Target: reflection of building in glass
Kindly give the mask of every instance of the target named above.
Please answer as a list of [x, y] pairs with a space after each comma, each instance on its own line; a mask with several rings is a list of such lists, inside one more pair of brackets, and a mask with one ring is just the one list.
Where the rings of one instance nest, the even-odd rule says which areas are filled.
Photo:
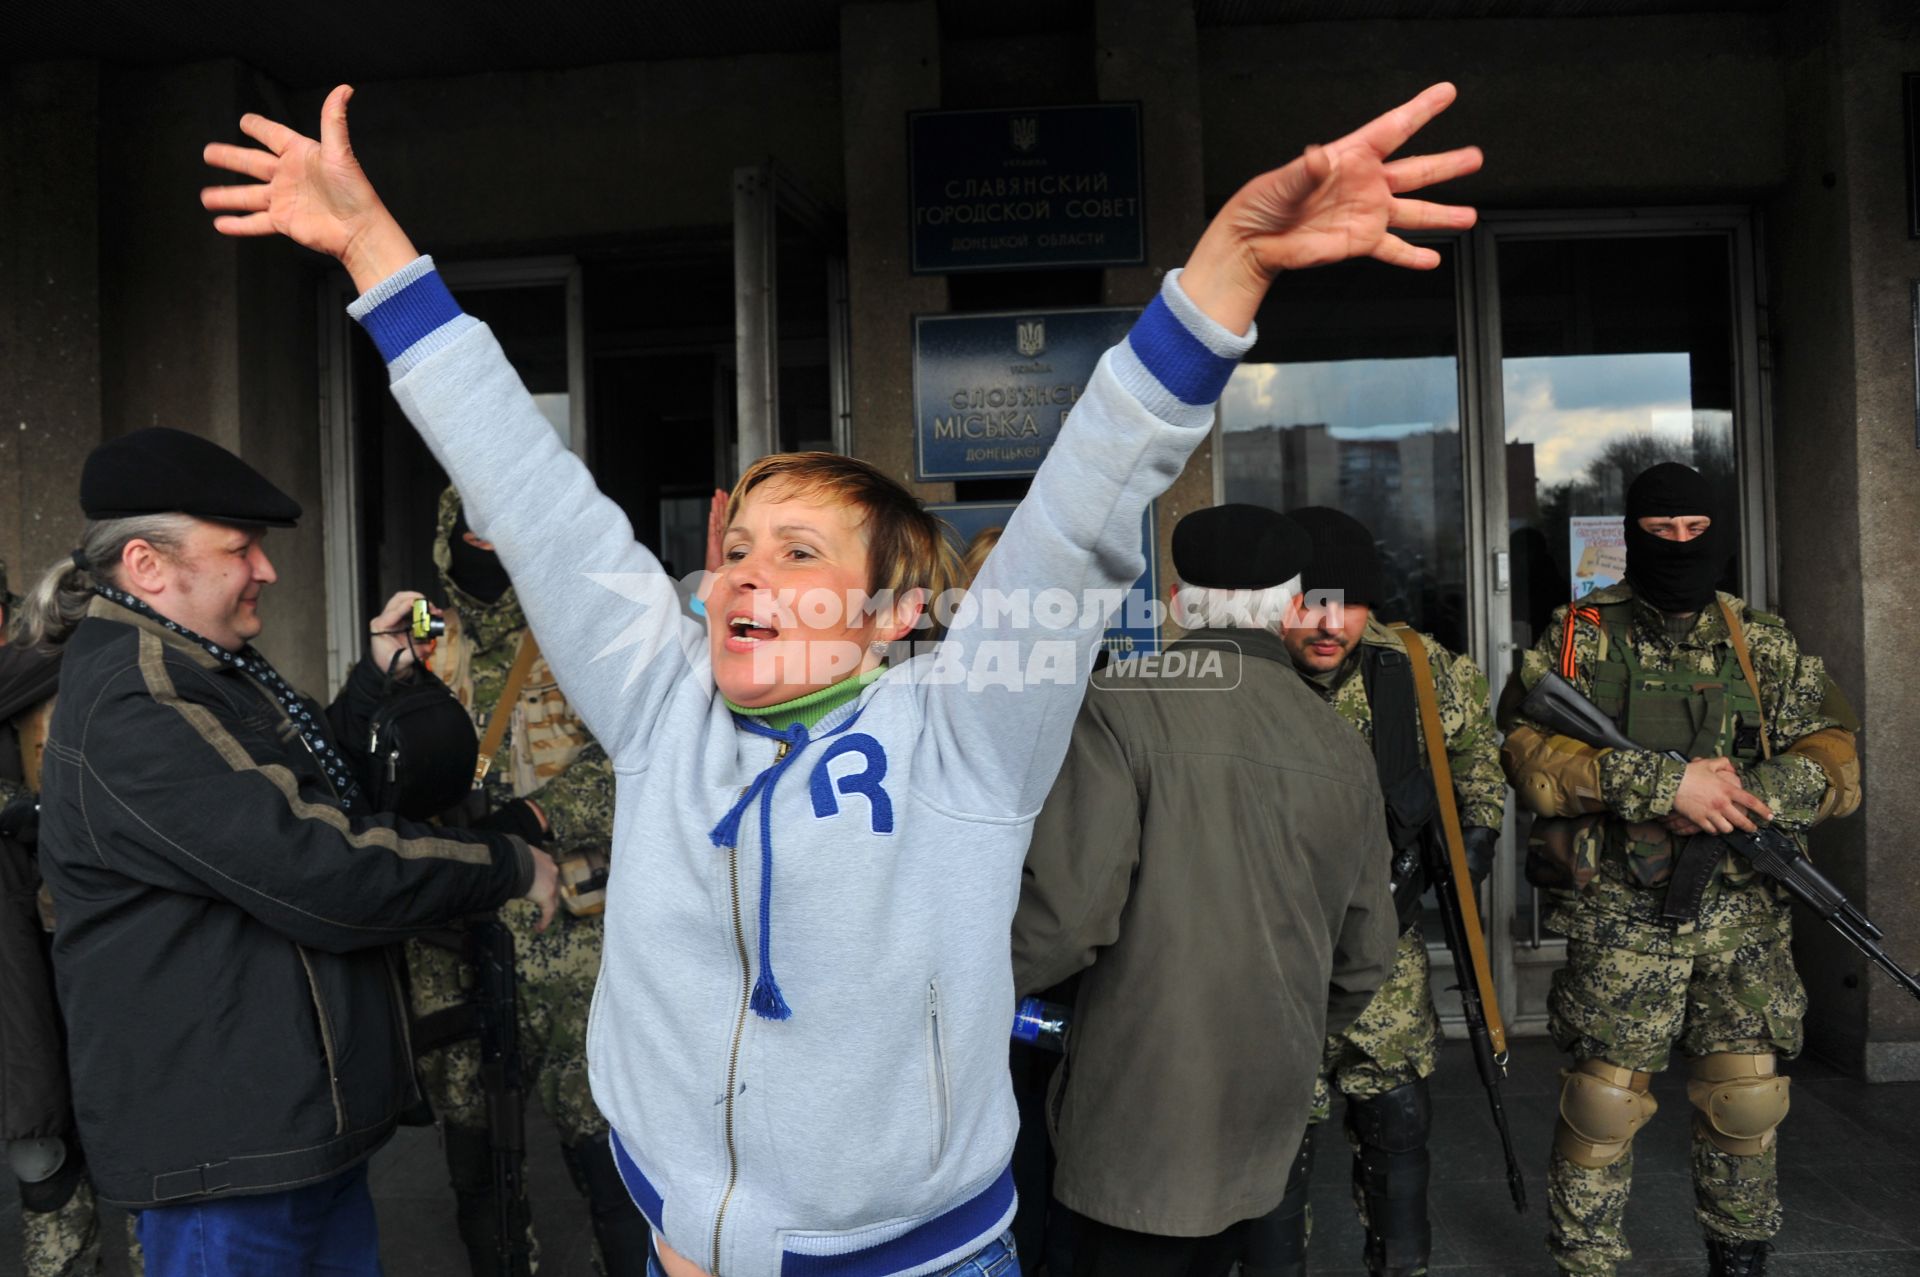
[[1271, 424], [1223, 432], [1223, 448], [1228, 498], [1284, 510], [1305, 505], [1334, 506], [1364, 521], [1375, 533], [1395, 596], [1380, 608], [1388, 618], [1409, 619], [1453, 643], [1463, 607], [1463, 495], [1459, 431], [1422, 429], [1383, 438], [1341, 437], [1322, 422], [1284, 426]]

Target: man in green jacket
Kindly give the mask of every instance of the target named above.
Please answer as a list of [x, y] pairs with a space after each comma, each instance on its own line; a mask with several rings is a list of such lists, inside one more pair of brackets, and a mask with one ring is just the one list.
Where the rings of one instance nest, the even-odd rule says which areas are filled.
[[1168, 650], [1114, 663], [1092, 681], [1065, 764], [1036, 824], [1013, 928], [1015, 985], [1022, 994], [1047, 988], [1083, 970], [1064, 1065], [1054, 1078], [1047, 1119], [1059, 1161], [1053, 1196], [1075, 1214], [1075, 1277], [1222, 1274], [1244, 1257], [1250, 1227], [1301, 1187], [1294, 1175], [1326, 1032], [1343, 1028], [1367, 1003], [1392, 966], [1396, 929], [1388, 885], [1384, 806], [1365, 743], [1297, 677], [1276, 631], [1304, 566], [1308, 543], [1299, 529], [1271, 509], [1236, 504], [1193, 512], [1174, 531], [1175, 613], [1189, 633]]

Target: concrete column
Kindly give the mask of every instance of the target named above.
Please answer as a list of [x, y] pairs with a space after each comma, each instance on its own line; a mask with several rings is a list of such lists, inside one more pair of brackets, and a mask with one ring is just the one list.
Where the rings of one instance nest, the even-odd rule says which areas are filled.
[[[236, 122], [249, 109], [288, 119], [278, 87], [229, 60], [116, 75], [102, 93], [100, 144], [102, 395], [106, 435], [160, 424], [201, 434], [242, 456], [305, 507], [300, 529], [275, 533], [267, 544], [281, 580], [264, 594], [262, 650], [296, 686], [320, 692], [326, 681], [318, 390], [314, 287], [325, 263], [282, 240], [232, 240], [216, 235], [197, 200], [200, 187], [224, 180], [200, 162], [201, 147], [209, 140], [244, 141]], [[317, 122], [288, 120], [307, 132]]]
[[[1782, 610], [1806, 649], [1823, 657], [1866, 721], [1861, 740], [1867, 798], [1857, 816], [1816, 829], [1811, 850], [1828, 874], [1889, 932], [1889, 951], [1910, 970], [1920, 963], [1920, 873], [1911, 849], [1920, 811], [1920, 689], [1914, 677], [1916, 543], [1920, 545], [1920, 450], [1915, 450], [1913, 337], [1907, 281], [1920, 277], [1920, 242], [1906, 237], [1900, 74], [1920, 64], [1920, 27], [1908, 7], [1876, 0], [1843, 0], [1835, 5], [1804, 3], [1783, 12], [1789, 155], [1789, 182], [1768, 208], [1773, 282], [1774, 458]], [[1878, 1081], [1920, 1079], [1920, 1006], [1804, 913], [1797, 920], [1796, 950], [1809, 994], [1809, 1039], [1814, 1048]]]
[[[1111, 305], [1144, 305], [1153, 298], [1166, 271], [1182, 265], [1204, 229], [1202, 138], [1196, 25], [1191, 3], [1167, 3], [1163, 0], [1098, 0], [1095, 11], [1097, 87], [1101, 100], [1140, 102], [1148, 241], [1147, 262], [1143, 267], [1106, 269], [1102, 297]], [[1200, 446], [1170, 490], [1158, 500], [1161, 582], [1174, 580], [1169, 546], [1172, 528], [1185, 513], [1214, 504], [1214, 462], [1211, 439]]]
[[845, 158], [849, 285], [853, 352], [852, 452], [903, 482], [928, 502], [953, 500], [952, 483], [913, 483], [912, 316], [948, 310], [946, 278], [910, 275], [905, 212], [909, 206], [906, 113], [940, 106], [940, 46], [937, 10], [932, 0], [913, 0], [909, 3], [852, 3], [840, 13], [843, 144]]
[[101, 438], [100, 366], [101, 362], [97, 155], [100, 71], [96, 63], [74, 63], [10, 66], [0, 84], [0, 273], [0, 459], [0, 556], [8, 566], [12, 588], [18, 593], [76, 545], [81, 521], [77, 504], [79, 471], [86, 454]]

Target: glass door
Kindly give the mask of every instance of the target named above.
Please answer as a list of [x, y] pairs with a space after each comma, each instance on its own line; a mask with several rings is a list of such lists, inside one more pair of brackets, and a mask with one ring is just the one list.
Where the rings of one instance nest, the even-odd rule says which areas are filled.
[[[1660, 214], [1489, 216], [1468, 236], [1438, 242], [1445, 264], [1425, 274], [1360, 262], [1283, 277], [1259, 316], [1260, 340], [1223, 395], [1217, 424], [1216, 499], [1273, 506], [1335, 505], [1373, 531], [1390, 581], [1382, 619], [1409, 621], [1481, 664], [1496, 698], [1520, 646], [1533, 644], [1553, 608], [1618, 573], [1620, 505], [1626, 483], [1645, 466], [1669, 458], [1697, 466], [1718, 485], [1742, 546], [1723, 587], [1764, 603], [1771, 583], [1756, 285], [1748, 217], [1738, 210]], [[1513, 1032], [1544, 1032], [1546, 989], [1565, 945], [1540, 927], [1541, 902], [1524, 880], [1525, 819], [1510, 801], [1500, 867], [1481, 901], [1496, 989]], [[1451, 959], [1428, 927], [1437, 1001], [1450, 1031], [1458, 1028]]]
[[[1741, 550], [1728, 564], [1721, 588], [1764, 603], [1767, 598], [1765, 489], [1751, 251], [1743, 214], [1595, 222], [1493, 220], [1484, 229], [1482, 330], [1487, 333], [1482, 442], [1491, 473], [1503, 473], [1484, 511], [1503, 589], [1488, 610], [1499, 658], [1489, 670], [1496, 696], [1522, 649], [1535, 645], [1556, 607], [1619, 579], [1624, 570], [1623, 505], [1625, 488], [1643, 468], [1669, 460], [1695, 467], [1713, 483]], [[1541, 1030], [1551, 970], [1563, 960], [1564, 944], [1541, 928], [1542, 898], [1523, 878], [1528, 817], [1510, 803], [1502, 891], [1512, 902], [1496, 946], [1510, 954], [1511, 1017], [1521, 1030]]]

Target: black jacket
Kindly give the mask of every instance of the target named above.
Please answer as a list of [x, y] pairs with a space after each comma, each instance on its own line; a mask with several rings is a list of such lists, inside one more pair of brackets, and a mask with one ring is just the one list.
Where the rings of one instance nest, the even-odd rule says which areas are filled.
[[[416, 930], [523, 895], [532, 880], [531, 855], [519, 839], [412, 825], [390, 816], [346, 817], [309, 749], [273, 699], [251, 678], [148, 619], [101, 599], [65, 646], [59, 695], [44, 763], [40, 847], [58, 918], [53, 957], [68, 1033], [76, 1115], [99, 1195], [132, 1208], [288, 1188], [326, 1178], [369, 1156], [387, 1137], [415, 1091], [394, 942]], [[343, 696], [365, 695], [365, 662]], [[338, 702], [329, 718], [356, 737]]]
[[[41, 923], [38, 900], [41, 876], [32, 841], [24, 832], [17, 840], [0, 824], [0, 1140], [68, 1136], [72, 1126], [63, 1036], [55, 998], [47, 934]], [[0, 809], [16, 799], [27, 802], [33, 797], [25, 782], [15, 720], [52, 697], [58, 680], [58, 654], [16, 646], [0, 646]]]

